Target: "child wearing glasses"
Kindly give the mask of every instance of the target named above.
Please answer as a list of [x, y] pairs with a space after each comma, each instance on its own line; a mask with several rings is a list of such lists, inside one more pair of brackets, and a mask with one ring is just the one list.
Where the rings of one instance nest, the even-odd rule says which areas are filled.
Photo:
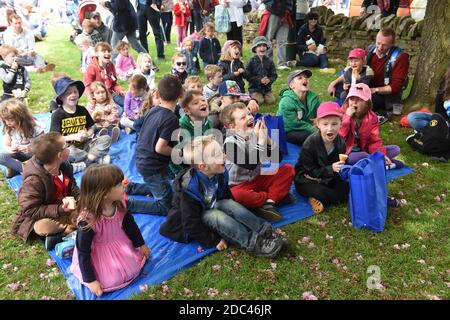
[[188, 74], [186, 70], [186, 64], [187, 66], [186, 58], [183, 54], [179, 53], [175, 53], [172, 58], [172, 67], [171, 74], [176, 76], [180, 81], [183, 86], [185, 81], [188, 76]]

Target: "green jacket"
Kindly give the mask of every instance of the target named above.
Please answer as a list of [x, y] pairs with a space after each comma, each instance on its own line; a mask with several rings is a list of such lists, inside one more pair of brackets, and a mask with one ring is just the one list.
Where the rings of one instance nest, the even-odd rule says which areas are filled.
[[[196, 137], [194, 134], [194, 127], [188, 115], [185, 115], [179, 120], [180, 128], [188, 130], [192, 138]], [[203, 122], [201, 129], [201, 133], [200, 130], [197, 134], [197, 136], [202, 135], [207, 131], [211, 129], [212, 129], [212, 125], [211, 121], [207, 119], [207, 120]]]
[[289, 88], [286, 88], [280, 91], [280, 97], [281, 97], [276, 115], [284, 117], [283, 118], [286, 133], [293, 131], [306, 131], [313, 132], [317, 129], [312, 124], [312, 119], [316, 118], [316, 113], [320, 103], [318, 95], [310, 91], [307, 92], [306, 101], [306, 105], [301, 101], [293, 90]]
[[[203, 135], [208, 130], [212, 129], [212, 122], [208, 119], [202, 123], [201, 131], [195, 132], [197, 135], [194, 134], [194, 127], [188, 115], [184, 115], [179, 121], [180, 127], [188, 131], [190, 135], [181, 137], [182, 132], [180, 135], [180, 142], [175, 148], [181, 148], [185, 145], [186, 141], [190, 140], [198, 136]], [[183, 164], [179, 165], [175, 164], [170, 160], [169, 166], [170, 170], [176, 175], [184, 168]]]

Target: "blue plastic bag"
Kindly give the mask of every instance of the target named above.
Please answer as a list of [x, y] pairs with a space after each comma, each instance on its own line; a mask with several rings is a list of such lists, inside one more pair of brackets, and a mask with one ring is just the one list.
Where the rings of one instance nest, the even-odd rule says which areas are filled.
[[215, 8], [214, 19], [215, 17], [215, 31], [221, 33], [227, 33], [232, 30], [231, 29], [231, 24], [229, 14], [227, 8], [222, 5], [216, 5]]
[[343, 166], [340, 173], [341, 177], [345, 180], [349, 182], [350, 188], [350, 196], [349, 201], [351, 220], [354, 227], [359, 229], [362, 228], [377, 232], [383, 232], [387, 214], [387, 184], [385, 164], [385, 155], [379, 152], [376, 152], [367, 158], [362, 159], [352, 166]]
[[262, 114], [256, 113], [254, 116], [255, 123], [262, 118], [264, 119], [264, 122], [268, 129], [268, 133], [270, 138], [277, 144], [284, 155], [288, 154], [286, 135], [284, 126], [284, 122], [282, 116], [274, 116], [270, 114]]

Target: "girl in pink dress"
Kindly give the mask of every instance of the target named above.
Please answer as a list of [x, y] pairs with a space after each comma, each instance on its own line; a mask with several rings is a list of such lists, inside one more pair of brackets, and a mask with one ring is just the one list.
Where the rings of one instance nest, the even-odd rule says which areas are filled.
[[77, 206], [79, 214], [77, 218], [78, 231], [71, 269], [72, 273], [97, 296], [101, 296], [105, 292], [113, 291], [124, 287], [133, 281], [140, 273], [143, 266], [150, 255], [150, 249], [146, 246], [142, 235], [131, 214], [127, 212], [124, 197], [124, 188], [122, 184], [124, 177], [123, 172], [117, 167], [113, 165], [91, 165], [84, 173], [81, 183], [80, 196]]

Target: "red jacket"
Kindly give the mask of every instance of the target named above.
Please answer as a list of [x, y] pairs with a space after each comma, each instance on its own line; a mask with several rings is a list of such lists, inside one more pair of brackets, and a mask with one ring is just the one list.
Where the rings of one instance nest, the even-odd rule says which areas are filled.
[[184, 13], [181, 11], [181, 7], [179, 3], [177, 3], [174, 5], [175, 25], [178, 26], [187, 26], [188, 20], [187, 18], [190, 16], [190, 12], [189, 7], [187, 3], [184, 4], [185, 9], [186, 9]]
[[[358, 147], [363, 151], [371, 154], [378, 151], [386, 155], [386, 148], [382, 145], [382, 141], [379, 132], [378, 116], [370, 109], [363, 118], [359, 130], [358, 128], [359, 143]], [[345, 113], [347, 107], [345, 103], [343, 106], [344, 115], [342, 121], [342, 125], [339, 131], [339, 133], [344, 139], [346, 143], [346, 154], [350, 153], [355, 144], [355, 132], [356, 120]]]
[[104, 83], [108, 90], [112, 93], [123, 93], [122, 89], [117, 82], [117, 76], [114, 64], [111, 63], [107, 64], [106, 68], [101, 67], [98, 65], [98, 61], [96, 57], [93, 57], [85, 73], [83, 78], [83, 82], [86, 88], [85, 90], [85, 94], [88, 95], [90, 94], [90, 90], [89, 86], [90, 86], [92, 82], [97, 81]]

